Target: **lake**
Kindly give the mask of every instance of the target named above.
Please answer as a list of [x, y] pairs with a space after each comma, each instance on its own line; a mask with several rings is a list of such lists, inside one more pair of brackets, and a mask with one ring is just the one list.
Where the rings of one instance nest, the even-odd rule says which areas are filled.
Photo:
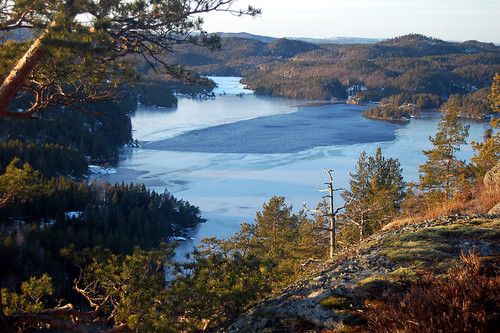
[[[362, 110], [371, 107], [345, 104], [310, 106], [311, 102], [256, 96], [239, 84], [239, 78], [214, 78], [219, 85], [214, 99], [195, 99], [180, 97], [176, 108], [140, 107], [132, 118], [134, 140], [139, 140], [140, 148], [127, 148], [122, 151], [116, 173], [98, 178], [112, 182], [144, 183], [151, 189], [162, 192], [166, 189], [174, 195], [200, 207], [203, 217], [208, 220], [190, 235], [194, 240], [181, 244], [180, 251], [185, 251], [198, 244], [202, 237], [225, 238], [235, 233], [242, 222], [254, 222], [255, 213], [274, 195], [285, 196], [287, 205], [293, 205], [295, 212], [306, 202], [309, 208], [315, 208], [323, 194], [318, 191], [328, 179], [322, 168], [332, 169], [336, 187], [347, 188], [349, 179], [349, 172], [353, 172], [360, 154], [364, 150], [372, 156], [380, 145], [384, 156], [400, 159], [406, 181], [418, 181], [418, 168], [426, 159], [421, 150], [433, 148], [427, 137], [437, 132], [438, 113], [425, 113], [426, 117], [412, 119], [409, 123], [397, 125], [361, 117]], [[471, 126], [468, 142], [481, 140], [488, 123], [464, 121]], [[459, 153], [459, 158], [469, 160], [473, 150], [466, 144]], [[334, 199], [340, 204], [340, 195]]]

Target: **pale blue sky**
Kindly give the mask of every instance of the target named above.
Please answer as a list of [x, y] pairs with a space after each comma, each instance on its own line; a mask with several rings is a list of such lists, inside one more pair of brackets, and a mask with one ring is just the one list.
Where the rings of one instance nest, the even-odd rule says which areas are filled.
[[226, 13], [211, 13], [205, 16], [205, 29], [210, 32], [244, 32], [275, 37], [364, 37], [389, 38], [414, 33], [418, 33], [445, 40], [461, 41], [472, 40], [500, 43], [500, 0], [419, 0], [415, 1], [397, 0], [310, 0], [306, 1], [294, 0], [238, 0], [234, 8], [245, 8], [249, 4], [262, 9], [263, 14], [256, 18], [238, 18]]

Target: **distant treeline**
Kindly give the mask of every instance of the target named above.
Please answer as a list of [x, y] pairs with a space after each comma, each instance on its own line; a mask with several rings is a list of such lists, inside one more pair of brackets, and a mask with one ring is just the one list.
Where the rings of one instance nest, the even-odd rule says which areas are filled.
[[363, 111], [362, 114], [365, 117], [376, 119], [386, 120], [393, 121], [399, 121], [406, 120], [413, 116], [417, 115], [419, 113], [415, 109], [402, 107], [394, 107], [385, 105], [383, 106], [375, 106], [369, 109]]
[[[0, 119], [0, 139], [5, 142], [15, 140], [25, 143], [24, 151], [26, 156], [30, 155], [34, 145], [29, 145], [33, 143], [38, 145], [45, 144], [57, 145], [78, 151], [84, 157], [88, 157], [91, 162], [100, 163], [117, 160], [119, 147], [132, 142], [130, 114], [136, 109], [135, 99], [130, 97], [117, 102], [96, 103], [87, 105], [89, 113], [85, 113], [75, 110], [59, 108], [46, 110], [40, 120], [36, 121], [31, 119], [14, 119], [4, 118]], [[63, 164], [58, 168], [67, 168]], [[30, 160], [24, 160], [22, 156], [18, 156], [26, 162]]]
[[9, 141], [0, 141], [0, 174], [4, 173], [7, 166], [16, 156], [25, 163], [29, 163], [31, 167], [39, 171], [47, 177], [54, 177], [64, 175], [79, 179], [83, 177], [87, 171], [88, 167], [88, 162], [86, 158], [74, 148], [68, 147], [64, 147], [59, 144], [48, 143], [42, 144], [36, 144], [32, 142], [23, 142], [19, 140], [11, 140]]
[[383, 98], [380, 103], [381, 104], [373, 107], [362, 112], [362, 115], [369, 118], [397, 121], [409, 119], [410, 117], [420, 115], [420, 110], [427, 109], [435, 109], [439, 108], [443, 101], [439, 96], [430, 94], [418, 94], [400, 93], [402, 94], [393, 95], [387, 98]]
[[482, 118], [491, 112], [491, 101], [487, 98], [492, 89], [487, 88], [483, 88], [479, 90], [468, 94], [462, 95], [457, 94], [450, 96], [448, 101], [443, 105], [443, 109], [447, 110], [452, 103], [453, 103], [458, 110], [460, 114], [473, 118]]

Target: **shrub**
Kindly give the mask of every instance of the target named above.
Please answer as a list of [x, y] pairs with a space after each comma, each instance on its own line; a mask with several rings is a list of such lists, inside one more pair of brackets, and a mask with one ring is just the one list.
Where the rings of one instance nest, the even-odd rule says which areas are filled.
[[385, 293], [384, 298], [384, 304], [371, 309], [368, 315], [370, 330], [376, 332], [475, 332], [494, 332], [500, 325], [500, 311], [498, 305], [500, 301], [500, 282], [497, 276], [487, 276], [481, 266], [481, 261], [476, 253], [472, 253], [468, 256], [461, 255], [462, 264], [450, 269], [447, 279], [440, 281], [435, 281], [432, 275], [414, 286], [407, 292], [403, 294], [394, 294]]

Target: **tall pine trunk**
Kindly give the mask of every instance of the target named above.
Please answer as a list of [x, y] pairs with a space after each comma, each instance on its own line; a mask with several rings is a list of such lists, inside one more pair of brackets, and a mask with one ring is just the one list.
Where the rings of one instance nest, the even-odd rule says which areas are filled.
[[21, 59], [19, 59], [16, 65], [5, 79], [0, 88], [0, 117], [17, 117], [26, 118], [31, 116], [31, 114], [25, 112], [7, 111], [7, 107], [12, 101], [18, 92], [25, 83], [36, 67], [47, 53], [47, 49], [42, 42], [48, 31], [45, 31], [40, 37], [36, 39]]
[[51, 23], [46, 29], [32, 44], [26, 53], [18, 61], [15, 67], [13, 68], [0, 87], [0, 117], [7, 117], [28, 118], [32, 116], [32, 114], [28, 112], [7, 111], [9, 105], [15, 97], [18, 91], [19, 91], [47, 53], [48, 49], [44, 44], [44, 39], [48, 37], [52, 29], [57, 26], [58, 18], [62, 18], [68, 15], [72, 20], [77, 14], [74, 5], [74, 0], [66, 0], [62, 9], [55, 17]]

